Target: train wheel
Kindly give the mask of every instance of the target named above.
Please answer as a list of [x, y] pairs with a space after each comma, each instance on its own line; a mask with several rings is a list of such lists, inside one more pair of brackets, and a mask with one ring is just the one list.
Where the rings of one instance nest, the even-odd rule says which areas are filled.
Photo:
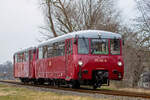
[[44, 84], [44, 80], [42, 79], [38, 79], [38, 83], [39, 85], [43, 85]]
[[33, 84], [36, 85], [38, 85], [38, 81], [37, 80], [33, 80]]
[[93, 85], [93, 88], [94, 90], [98, 88], [97, 87], [96, 85]]
[[20, 80], [24, 85], [25, 83], [25, 82], [23, 78], [20, 78]]
[[99, 87], [100, 88], [102, 84], [100, 82], [99, 84], [95, 83], [93, 86], [93, 89], [97, 89]]
[[80, 88], [80, 84], [77, 80], [73, 80], [71, 83], [71, 85], [72, 87], [70, 88]]
[[51, 86], [56, 86], [56, 85], [55, 81], [52, 81], [51, 84]]
[[45, 83], [42, 81], [37, 82], [40, 84], [38, 85], [43, 85]]
[[20, 78], [21, 82], [24, 84], [28, 84], [29, 83], [28, 79], [24, 78]]
[[55, 83], [57, 87], [60, 87], [60, 81], [58, 80], [56, 80]]
[[48, 84], [48, 85], [52, 86], [53, 85], [53, 81], [49, 81]]

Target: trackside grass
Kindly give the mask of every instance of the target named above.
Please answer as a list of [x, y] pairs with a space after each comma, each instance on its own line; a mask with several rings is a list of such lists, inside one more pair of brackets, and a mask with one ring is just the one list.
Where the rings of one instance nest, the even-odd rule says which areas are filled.
[[0, 84], [0, 100], [109, 100], [107, 99], [97, 99], [90, 97], [72, 96], [70, 95], [62, 95], [54, 93], [41, 91], [38, 91], [25, 88], [18, 87], [6, 85]]

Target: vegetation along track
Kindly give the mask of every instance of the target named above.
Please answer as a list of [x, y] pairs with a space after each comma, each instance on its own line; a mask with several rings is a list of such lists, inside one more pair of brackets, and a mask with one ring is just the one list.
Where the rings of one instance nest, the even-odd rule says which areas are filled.
[[70, 91], [82, 93], [87, 93], [96, 94], [94, 93], [98, 94], [111, 95], [118, 96], [122, 96], [135, 97], [146, 98], [150, 98], [150, 94], [146, 93], [131, 92], [124, 91], [118, 90], [111, 90], [99, 89], [95, 90], [86, 88], [82, 88], [78, 89], [67, 88], [63, 86], [59, 87], [55, 86], [41, 85], [36, 85], [28, 84], [24, 84], [20, 82], [6, 81], [0, 81], [2, 83], [7, 83], [19, 85], [26, 86], [31, 86], [36, 87], [47, 88], [61, 90]]

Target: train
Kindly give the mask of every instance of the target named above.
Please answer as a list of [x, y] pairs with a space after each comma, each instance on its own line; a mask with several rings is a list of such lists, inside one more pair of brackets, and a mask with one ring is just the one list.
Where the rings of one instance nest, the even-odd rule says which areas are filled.
[[56, 85], [58, 86], [63, 85], [67, 85], [73, 88], [80, 88], [80, 85], [85, 85], [92, 86], [94, 90], [95, 89], [104, 85], [109, 87], [110, 81], [111, 80], [122, 80], [124, 75], [124, 63], [122, 55], [122, 50], [123, 40], [121, 34], [106, 31], [98, 30], [81, 30], [83, 31], [79, 31], [73, 32], [53, 38], [41, 43], [36, 46], [24, 49], [14, 53], [13, 58], [14, 77], [19, 79], [24, 83], [44, 84], [48, 83], [50, 85]]

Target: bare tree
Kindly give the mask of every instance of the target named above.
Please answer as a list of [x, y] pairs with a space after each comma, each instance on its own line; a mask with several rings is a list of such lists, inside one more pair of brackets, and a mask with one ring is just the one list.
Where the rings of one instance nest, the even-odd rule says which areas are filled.
[[6, 61], [5, 63], [1, 64], [0, 65], [0, 79], [5, 79], [6, 80], [10, 79], [10, 80], [14, 79], [13, 76], [13, 65], [11, 61]]
[[138, 16], [134, 21], [135, 24], [131, 25], [132, 28], [122, 26], [120, 31], [123, 35], [125, 40], [125, 44], [123, 48], [124, 57], [125, 67], [125, 80], [129, 82], [124, 82], [129, 84], [127, 85], [129, 86], [136, 87], [138, 84], [139, 79], [140, 81], [140, 76], [143, 72], [145, 68], [145, 67], [149, 67], [144, 65], [145, 61], [148, 65], [150, 60], [149, 58], [150, 54], [149, 48], [150, 46], [150, 1], [146, 0], [135, 0], [137, 4], [138, 12], [139, 10]]
[[139, 17], [135, 20], [137, 21], [136, 27], [138, 31], [139, 29], [140, 36], [139, 41], [141, 42], [138, 44], [142, 45], [146, 45], [144, 46], [150, 47], [150, 1], [148, 0], [134, 0], [136, 1], [138, 10], [140, 13]]
[[56, 37], [59, 35], [66, 34], [69, 32], [80, 30], [89, 29], [99, 29], [108, 31], [117, 32], [119, 28], [120, 22], [119, 12], [116, 11], [114, 7], [113, 0], [41, 0], [42, 8], [43, 6], [43, 11], [45, 15], [46, 25], [45, 27], [42, 27], [42, 29], [47, 30], [47, 33], [44, 33], [45, 36], [49, 38], [54, 37], [52, 36]]
[[131, 28], [123, 26], [120, 31], [121, 32], [123, 36], [125, 41], [125, 45], [123, 47], [123, 56], [125, 64], [124, 75], [124, 81], [127, 81], [122, 83], [127, 83], [123, 85], [127, 86], [136, 87], [137, 87], [138, 83], [140, 79], [140, 76], [143, 72], [146, 66], [144, 65], [145, 61], [147, 64], [150, 60], [149, 59], [150, 53], [148, 48], [146, 44], [145, 46], [143, 41], [142, 43], [140, 39], [143, 38], [141, 34], [142, 34], [136, 27], [131, 29]]

